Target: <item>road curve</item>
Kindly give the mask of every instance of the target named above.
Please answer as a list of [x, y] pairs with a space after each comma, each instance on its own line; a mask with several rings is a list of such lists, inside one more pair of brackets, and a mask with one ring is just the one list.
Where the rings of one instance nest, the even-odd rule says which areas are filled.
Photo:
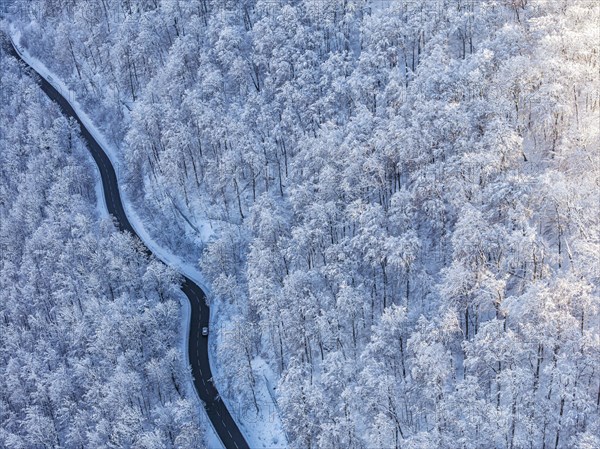
[[[209, 308], [206, 303], [206, 296], [204, 291], [188, 277], [182, 275], [184, 279], [181, 288], [191, 304], [191, 317], [188, 349], [194, 385], [208, 415], [219, 437], [227, 449], [245, 449], [250, 448], [222, 400], [217, 390], [213, 384], [208, 352], [208, 338], [201, 335], [201, 328], [209, 324]], [[12, 40], [9, 39], [12, 45], [7, 49], [10, 55], [23, 63], [39, 76], [39, 85], [48, 97], [58, 104], [66, 116], [74, 119], [79, 123], [82, 135], [100, 171], [105, 199], [108, 211], [116, 220], [120, 230], [129, 232], [135, 236], [143, 243], [131, 225], [125, 213], [119, 193], [118, 183], [114, 169], [108, 156], [83, 123], [69, 103], [53, 86], [22, 58], [13, 46]], [[144, 248], [148, 254], [152, 253], [144, 244]]]

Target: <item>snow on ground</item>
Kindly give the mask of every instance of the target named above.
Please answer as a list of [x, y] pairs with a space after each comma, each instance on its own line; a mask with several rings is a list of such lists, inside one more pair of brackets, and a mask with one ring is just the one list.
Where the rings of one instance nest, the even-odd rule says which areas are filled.
[[256, 440], [248, 444], [252, 447], [287, 447], [287, 438], [283, 431], [283, 426], [280, 419], [280, 411], [278, 410], [274, 396], [275, 386], [277, 382], [276, 376], [266, 361], [257, 356], [252, 362], [252, 366], [256, 373], [257, 377], [257, 383], [256, 387], [257, 401], [261, 407], [260, 415], [256, 417], [255, 430]]
[[[256, 357], [252, 362], [252, 366], [256, 380], [255, 391], [259, 411], [257, 412], [253, 404], [243, 403], [232, 398], [222, 397], [223, 401], [237, 423], [251, 448], [287, 448], [287, 440], [280, 417], [281, 415], [275, 401], [273, 388], [277, 383], [275, 374], [263, 359]], [[224, 304], [219, 301], [213, 301], [210, 310], [211, 315], [210, 322], [212, 339], [210, 343], [209, 356], [213, 374], [216, 380], [219, 391], [223, 392], [225, 388], [219, 385], [219, 380], [225, 377], [221, 370], [221, 365], [213, 363], [216, 357], [216, 346], [220, 344], [221, 336], [227, 332], [243, 332], [243, 329], [232, 328], [228, 325], [230, 312], [223, 309]], [[216, 316], [220, 317], [217, 323]]]
[[[273, 394], [273, 386], [276, 382], [274, 374], [264, 360], [257, 358], [252, 362], [257, 376], [256, 395], [260, 410], [235, 404], [226, 397], [222, 398], [251, 448], [271, 448], [286, 447], [287, 443], [279, 413]], [[206, 280], [197, 268], [195, 261], [186, 261], [162, 247], [153, 239], [129, 200], [119, 180], [119, 191], [126, 214], [132, 226], [140, 238], [157, 258], [194, 281], [206, 292], [210, 305], [210, 329], [224, 329], [230, 317], [228, 311], [221, 309], [220, 302], [215, 300]], [[75, 95], [58, 76], [53, 73], [41, 62], [20, 45], [20, 32], [11, 25], [10, 30], [11, 37], [23, 59], [60, 92], [69, 102], [89, 131], [105, 151], [115, 169], [117, 180], [123, 179], [121, 171], [120, 156], [115, 147], [109, 143], [79, 103]], [[180, 296], [180, 302], [182, 306], [180, 347], [189, 364], [188, 343], [191, 307], [183, 292]], [[219, 331], [209, 334], [209, 357], [215, 385], [222, 392], [223, 374], [220, 365], [215, 363]], [[197, 396], [197, 393], [190, 378], [189, 386], [190, 394], [198, 398], [201, 420], [211, 425], [206, 425], [207, 441], [210, 449], [223, 447]], [[98, 169], [94, 164], [96, 171], [96, 191], [99, 215], [103, 217], [108, 216]], [[216, 232], [210, 222], [201, 222], [201, 239], [205, 243]]]

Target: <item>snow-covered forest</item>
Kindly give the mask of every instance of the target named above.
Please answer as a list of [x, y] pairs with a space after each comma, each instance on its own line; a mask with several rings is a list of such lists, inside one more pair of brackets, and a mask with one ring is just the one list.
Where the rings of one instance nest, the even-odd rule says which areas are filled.
[[[291, 448], [579, 448], [600, 448], [600, 95], [600, 3], [583, 0], [32, 0], [11, 5], [25, 47], [63, 79], [118, 151], [126, 192], [156, 241], [195, 263], [210, 282], [221, 327], [239, 332], [214, 332], [223, 395], [252, 406], [261, 376], [256, 361], [264, 361], [277, 384], [273, 394]], [[0, 444], [17, 447], [86, 447], [107, 445], [107, 435], [118, 435], [115, 447], [131, 447], [130, 432], [156, 439], [158, 446], [139, 442], [139, 447], [193, 447], [204, 435], [194, 407], [180, 386], [186, 371], [175, 343], [178, 333], [177, 276], [136, 251], [135, 243], [95, 215], [94, 173], [75, 131], [17, 67], [3, 60], [0, 171], [0, 284]]]

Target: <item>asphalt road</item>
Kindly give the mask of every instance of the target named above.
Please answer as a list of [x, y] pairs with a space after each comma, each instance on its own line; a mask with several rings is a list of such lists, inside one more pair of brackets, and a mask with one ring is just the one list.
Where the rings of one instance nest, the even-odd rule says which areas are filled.
[[[201, 329], [209, 324], [209, 309], [206, 303], [206, 296], [203, 290], [188, 277], [183, 276], [184, 281], [181, 287], [191, 305], [191, 318], [188, 350], [194, 385], [207, 413], [219, 437], [227, 449], [240, 449], [249, 447], [240, 431], [220, 397], [212, 382], [212, 376], [208, 354], [208, 338], [201, 335]], [[65, 115], [74, 119], [79, 123], [82, 135], [100, 171], [105, 199], [109, 213], [114, 216], [120, 230], [129, 232], [139, 238], [130, 223], [124, 211], [119, 192], [115, 171], [107, 155], [86, 127], [65, 98], [47, 81], [41, 75], [36, 75], [38, 83], [47, 96], [59, 105]], [[8, 50], [11, 55], [26, 65], [33, 73], [37, 73], [19, 54], [12, 46]], [[153, 253], [144, 245], [148, 255]]]

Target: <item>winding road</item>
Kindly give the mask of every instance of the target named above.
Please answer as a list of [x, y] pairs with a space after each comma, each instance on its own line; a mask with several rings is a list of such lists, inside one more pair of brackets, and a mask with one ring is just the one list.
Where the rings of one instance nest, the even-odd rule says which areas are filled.
[[[199, 397], [214, 428], [225, 447], [229, 449], [245, 449], [249, 447], [247, 443], [213, 384], [208, 351], [208, 338], [201, 335], [201, 329], [209, 324], [209, 308], [206, 303], [206, 294], [192, 279], [182, 275], [184, 280], [181, 288], [191, 304], [191, 317], [188, 349], [194, 385]], [[23, 63], [39, 76], [39, 85], [48, 97], [58, 104], [66, 116], [75, 119], [80, 125], [82, 137], [86, 142], [100, 172], [106, 205], [109, 213], [115, 217], [120, 230], [129, 232], [138, 238], [143, 243], [131, 225], [125, 213], [119, 192], [117, 179], [115, 171], [107, 154], [95, 139], [66, 99], [42, 76], [22, 58], [11, 39], [9, 39], [12, 45], [8, 50], [9, 54]], [[153, 254], [144, 243], [145, 250], [149, 255]]]

